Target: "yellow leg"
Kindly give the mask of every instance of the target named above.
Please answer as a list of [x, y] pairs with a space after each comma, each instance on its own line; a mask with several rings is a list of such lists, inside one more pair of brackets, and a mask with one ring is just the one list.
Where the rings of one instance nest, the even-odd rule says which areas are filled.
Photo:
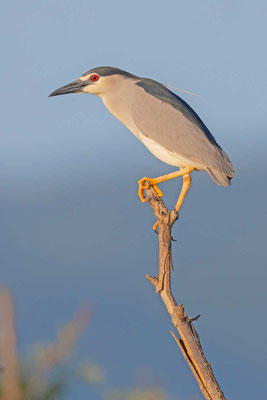
[[[189, 172], [187, 171], [183, 176], [183, 183], [181, 191], [179, 197], [175, 206], [175, 209], [178, 213], [186, 196], [186, 195], [191, 184], [191, 178], [190, 173], [193, 169]], [[153, 230], [156, 232], [157, 232], [158, 222], [158, 220], [153, 226]]]
[[187, 193], [189, 188], [191, 184], [191, 179], [192, 181], [190, 174], [188, 173], [183, 176], [183, 183], [181, 191], [179, 197], [175, 206], [175, 209], [178, 213], [180, 209]]
[[189, 167], [182, 170], [179, 170], [172, 173], [168, 174], [155, 178], [149, 178], [145, 177], [138, 181], [139, 186], [138, 193], [139, 196], [142, 202], [148, 201], [144, 194], [144, 189], [146, 189], [151, 185], [153, 186], [156, 191], [158, 195], [158, 197], [162, 197], [164, 195], [161, 191], [157, 186], [157, 184], [162, 182], [168, 180], [187, 174], [188, 174], [193, 171], [194, 167]]

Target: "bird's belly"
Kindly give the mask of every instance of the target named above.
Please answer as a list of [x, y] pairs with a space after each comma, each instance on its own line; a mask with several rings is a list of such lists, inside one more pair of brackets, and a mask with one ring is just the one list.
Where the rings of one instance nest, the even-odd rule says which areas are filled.
[[169, 165], [175, 166], [180, 168], [184, 168], [190, 165], [190, 163], [185, 158], [181, 156], [176, 153], [173, 153], [169, 151], [160, 145], [152, 139], [149, 138], [145, 136], [139, 131], [139, 133], [138, 137], [140, 140], [147, 148], [152, 154], [163, 162]]

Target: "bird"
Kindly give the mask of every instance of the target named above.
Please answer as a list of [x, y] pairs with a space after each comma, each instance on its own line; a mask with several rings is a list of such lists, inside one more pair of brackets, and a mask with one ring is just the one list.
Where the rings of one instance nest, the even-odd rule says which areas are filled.
[[[73, 93], [87, 93], [99, 96], [108, 110], [132, 132], [145, 146], [153, 155], [163, 162], [179, 169], [168, 174], [154, 178], [145, 177], [138, 181], [139, 186], [138, 194], [142, 202], [148, 201], [143, 191], [151, 185], [155, 188], [158, 197], [162, 197], [163, 193], [158, 187], [158, 183], [178, 177], [183, 177], [182, 188], [174, 208], [178, 214], [191, 184], [191, 172], [195, 170], [200, 171], [206, 171], [217, 185], [224, 186], [229, 186], [235, 173], [234, 167], [228, 156], [223, 150], [209, 130], [194, 110], [181, 98], [170, 90], [163, 84], [152, 79], [141, 77], [115, 67], [107, 66], [101, 66], [89, 70], [78, 79], [53, 91], [49, 97]], [[157, 231], [158, 222], [152, 228]]]

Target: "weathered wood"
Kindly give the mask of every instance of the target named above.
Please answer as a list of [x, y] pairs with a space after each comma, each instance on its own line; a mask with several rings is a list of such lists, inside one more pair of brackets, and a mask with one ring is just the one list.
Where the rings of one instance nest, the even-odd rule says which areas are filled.
[[194, 327], [193, 322], [197, 317], [192, 319], [187, 316], [183, 304], [177, 305], [171, 290], [171, 280], [172, 258], [171, 244], [172, 239], [171, 234], [171, 230], [173, 225], [178, 218], [177, 212], [173, 210], [168, 210], [161, 198], [156, 198], [157, 194], [153, 187], [149, 186], [146, 190], [148, 202], [152, 208], [159, 223], [159, 275], [155, 277], [147, 275], [148, 280], [156, 287], [156, 293], [159, 293], [171, 317], [172, 322], [178, 331], [181, 338], [179, 339], [171, 332], [181, 350], [183, 355], [191, 370], [196, 380], [205, 399], [210, 400], [225, 400], [224, 395], [219, 386], [216, 380], [211, 367], [206, 358], [201, 345], [199, 337]]

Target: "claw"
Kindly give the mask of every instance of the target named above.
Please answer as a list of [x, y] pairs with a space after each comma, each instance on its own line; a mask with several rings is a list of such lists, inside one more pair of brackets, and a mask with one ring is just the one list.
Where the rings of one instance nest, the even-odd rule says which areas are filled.
[[138, 181], [139, 186], [138, 193], [139, 196], [141, 201], [144, 202], [148, 201], [147, 200], [147, 196], [146, 198], [144, 194], [144, 189], [145, 189], [149, 188], [149, 184], [146, 182], [149, 182], [149, 178], [144, 177], [144, 178]]
[[154, 227], [152, 227], [155, 233], [158, 234], [157, 229], [158, 225], [159, 225], [158, 221], [152, 226]]
[[157, 193], [157, 197], [163, 197], [163, 193], [162, 192], [158, 187], [157, 185], [152, 183], [153, 186]]
[[153, 179], [152, 179], [145, 177], [138, 181], [139, 186], [138, 193], [138, 194], [142, 202], [146, 202], [148, 199], [144, 194], [144, 189], [148, 189], [151, 184], [157, 193], [157, 197], [162, 197], [163, 195], [162, 191], [159, 189], [155, 183], [153, 183]]

